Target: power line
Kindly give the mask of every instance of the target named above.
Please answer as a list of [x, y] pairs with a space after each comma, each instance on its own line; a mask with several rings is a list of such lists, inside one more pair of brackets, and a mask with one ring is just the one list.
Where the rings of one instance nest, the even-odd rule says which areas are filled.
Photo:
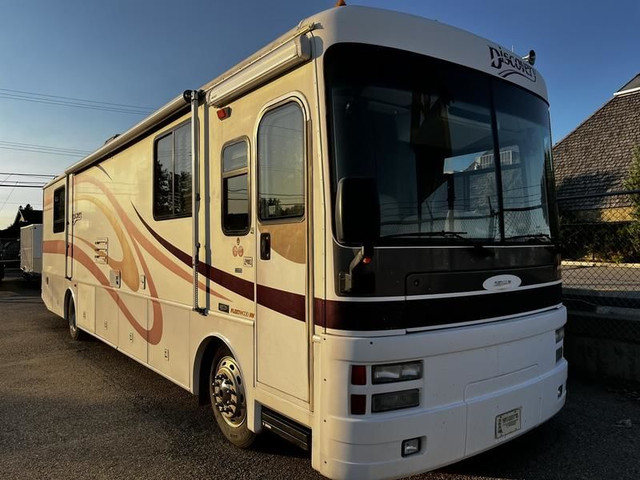
[[69, 156], [83, 157], [91, 153], [90, 151], [42, 145], [21, 143], [15, 142], [0, 141], [0, 149], [8, 150], [21, 151], [46, 154]]
[[45, 94], [25, 91], [0, 88], [0, 98], [5, 99], [20, 101], [69, 107], [111, 112], [138, 115], [146, 115], [152, 113], [153, 109], [146, 107], [107, 102]]
[[152, 111], [149, 107], [134, 106], [134, 105], [105, 102], [69, 97], [53, 95], [43, 94], [18, 90], [6, 89], [0, 88], [0, 92], [9, 92], [30, 95], [68, 100], [88, 103], [100, 105], [115, 106], [119, 107], [132, 108], [143, 110]]
[[86, 154], [91, 152], [85, 150], [70, 148], [51, 146], [40, 145], [27, 143], [23, 143], [4, 141], [0, 141], [0, 145], [12, 146], [25, 147], [29, 147], [45, 149], [59, 151], [69, 152]]
[[[16, 188], [41, 188], [48, 183], [49, 180], [55, 178], [55, 175], [47, 174], [24, 173], [10, 172], [0, 172], [0, 175], [6, 175], [0, 182], [0, 187], [8, 187], [13, 188], [9, 196], [11, 195]], [[31, 178], [42, 178], [42, 180], [34, 181], [36, 180], [23, 180], [22, 177]], [[21, 177], [15, 180], [10, 180], [11, 177]]]
[[42, 174], [28, 173], [6, 172], [0, 172], [0, 175], [8, 175], [7, 179], [11, 176], [15, 176], [34, 177], [39, 177], [54, 178], [57, 176], [54, 174]]

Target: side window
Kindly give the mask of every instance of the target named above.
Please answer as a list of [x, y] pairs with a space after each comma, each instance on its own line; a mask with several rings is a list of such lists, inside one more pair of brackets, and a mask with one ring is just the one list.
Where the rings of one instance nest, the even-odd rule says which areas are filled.
[[304, 215], [304, 163], [305, 156], [303, 112], [298, 104], [291, 102], [266, 113], [260, 123], [258, 130], [258, 178], [259, 216], [261, 220], [270, 220], [300, 217]]
[[53, 198], [53, 233], [57, 233], [64, 232], [65, 228], [65, 187], [60, 187], [54, 191]]
[[191, 145], [191, 126], [190, 122], [177, 128], [155, 141], [154, 150], [154, 177], [153, 200], [153, 211], [155, 219], [166, 219], [191, 216], [192, 198]]
[[222, 154], [222, 190], [223, 194], [222, 217], [223, 232], [227, 235], [247, 234], [249, 230], [249, 196], [248, 173], [248, 145], [246, 141], [240, 141], [224, 147]]

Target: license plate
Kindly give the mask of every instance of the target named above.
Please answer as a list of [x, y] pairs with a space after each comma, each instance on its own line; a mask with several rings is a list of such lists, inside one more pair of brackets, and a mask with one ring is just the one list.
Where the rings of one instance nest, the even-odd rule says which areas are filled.
[[521, 429], [521, 407], [496, 416], [495, 425], [495, 438], [498, 439]]

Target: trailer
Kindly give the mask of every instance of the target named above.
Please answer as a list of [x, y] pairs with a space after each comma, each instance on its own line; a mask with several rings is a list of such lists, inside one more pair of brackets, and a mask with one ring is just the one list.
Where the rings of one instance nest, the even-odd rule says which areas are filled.
[[31, 224], [20, 229], [20, 268], [25, 278], [29, 279], [40, 278], [42, 271], [42, 224]]
[[210, 403], [214, 419], [228, 441], [245, 448], [266, 428], [311, 451], [311, 466], [330, 478], [394, 478], [441, 467], [507, 442], [553, 417], [565, 404], [567, 367], [562, 351], [566, 311], [562, 304], [547, 90], [530, 54], [525, 60], [492, 42], [438, 22], [400, 13], [347, 5], [316, 14], [202, 88], [189, 89], [144, 120], [65, 171], [44, 188], [43, 262], [42, 297], [48, 309], [66, 319], [74, 340], [90, 334]]

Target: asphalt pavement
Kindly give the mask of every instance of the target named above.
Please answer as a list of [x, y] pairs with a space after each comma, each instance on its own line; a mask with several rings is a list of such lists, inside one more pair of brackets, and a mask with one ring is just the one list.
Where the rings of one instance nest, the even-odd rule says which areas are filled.
[[[72, 342], [64, 320], [48, 312], [39, 298], [39, 285], [26, 283], [16, 272], [9, 272], [0, 283], [0, 479], [112, 479], [116, 478], [165, 479], [292, 479], [323, 478], [311, 468], [309, 455], [269, 433], [264, 433], [250, 450], [240, 450], [227, 443], [217, 429], [209, 408], [198, 404], [197, 398], [98, 340]], [[567, 405], [556, 417], [535, 430], [501, 447], [437, 471], [413, 477], [413, 480], [492, 479], [640, 479], [640, 386], [609, 383], [570, 377]]]

